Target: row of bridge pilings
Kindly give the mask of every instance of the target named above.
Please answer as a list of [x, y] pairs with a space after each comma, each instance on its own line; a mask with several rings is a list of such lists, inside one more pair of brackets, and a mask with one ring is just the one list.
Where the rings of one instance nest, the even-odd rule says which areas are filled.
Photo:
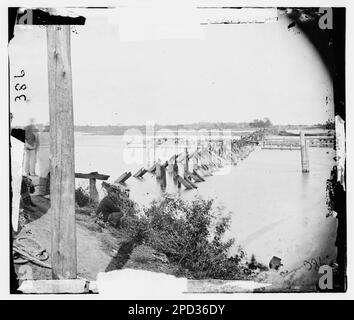
[[[266, 132], [263, 130], [259, 130], [237, 138], [223, 137], [215, 139], [210, 138], [206, 144], [198, 143], [195, 148], [192, 147], [188, 148], [188, 141], [183, 151], [177, 154], [173, 154], [167, 161], [161, 162], [160, 160], [154, 161], [152, 165], [145, 167], [141, 167], [138, 171], [133, 174], [129, 171], [124, 172], [114, 181], [114, 185], [120, 187], [124, 190], [126, 187], [126, 181], [132, 177], [143, 181], [145, 173], [149, 173], [154, 175], [163, 192], [167, 189], [167, 172], [172, 176], [172, 180], [178, 189], [198, 189], [197, 184], [206, 181], [207, 177], [211, 176], [219, 169], [227, 165], [236, 165], [247, 157], [262, 140], [263, 142]], [[90, 179], [90, 196], [95, 204], [98, 200], [98, 193], [96, 187], [96, 180], [107, 180], [110, 176], [101, 174], [97, 172], [92, 172], [88, 174], [76, 173], [76, 178]], [[102, 187], [109, 188], [110, 184], [103, 181]], [[155, 154], [155, 145], [154, 147], [154, 156]]]
[[167, 186], [167, 173], [171, 174], [173, 183], [180, 189], [183, 187], [186, 189], [198, 189], [197, 184], [205, 181], [207, 177], [213, 175], [218, 170], [226, 165], [237, 165], [238, 162], [244, 160], [264, 138], [265, 130], [259, 130], [236, 139], [236, 138], [222, 138], [207, 141], [206, 145], [199, 143], [193, 148], [188, 148], [188, 141], [183, 151], [177, 154], [172, 155], [167, 161], [161, 162], [161, 160], [156, 161], [148, 168], [141, 168], [132, 176], [141, 180], [147, 172], [155, 175], [156, 179], [160, 185], [162, 191], [165, 191]]

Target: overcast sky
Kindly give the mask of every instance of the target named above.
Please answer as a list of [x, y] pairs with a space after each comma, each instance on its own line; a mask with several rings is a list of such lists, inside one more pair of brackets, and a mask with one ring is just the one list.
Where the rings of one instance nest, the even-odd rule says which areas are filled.
[[[269, 117], [274, 124], [305, 124], [322, 123], [333, 116], [333, 100], [332, 83], [317, 53], [304, 35], [295, 28], [288, 29], [289, 20], [282, 18], [275, 22], [260, 24], [214, 25], [199, 25], [186, 37], [176, 37], [169, 39], [142, 40], [137, 38], [129, 39], [125, 32], [127, 25], [112, 22], [115, 18], [105, 10], [89, 12], [85, 26], [73, 28], [78, 32], [72, 34], [72, 64], [75, 124], [105, 125], [110, 124], [144, 124], [148, 121], [164, 124], [188, 123], [202, 121], [229, 121], [236, 122], [251, 121], [256, 118]], [[15, 36], [10, 45], [11, 76], [24, 69], [25, 75], [27, 102], [13, 102], [15, 81], [11, 82], [11, 107], [15, 117], [13, 123], [23, 125], [32, 116], [40, 123], [49, 122], [47, 70], [46, 31], [44, 27], [16, 26]], [[329, 103], [325, 105], [327, 95]], [[138, 28], [135, 35], [140, 33]]]

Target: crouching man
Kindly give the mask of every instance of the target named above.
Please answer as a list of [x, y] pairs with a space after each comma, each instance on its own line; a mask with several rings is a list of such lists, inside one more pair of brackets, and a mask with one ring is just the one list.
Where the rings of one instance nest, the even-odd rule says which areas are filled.
[[104, 222], [108, 222], [116, 228], [120, 226], [121, 219], [123, 215], [123, 214], [120, 209], [117, 205], [118, 201], [118, 196], [116, 193], [114, 188], [110, 188], [109, 187], [107, 196], [104, 197], [100, 202], [96, 211], [96, 215], [102, 214], [102, 219]]

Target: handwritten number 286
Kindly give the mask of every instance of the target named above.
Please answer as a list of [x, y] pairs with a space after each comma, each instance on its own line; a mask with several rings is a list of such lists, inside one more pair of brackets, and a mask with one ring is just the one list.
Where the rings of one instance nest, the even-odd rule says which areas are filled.
[[[23, 84], [17, 83], [15, 86], [15, 90], [17, 91], [26, 90], [27, 88], [25, 84]], [[20, 95], [15, 97], [15, 102], [22, 100], [26, 101], [26, 95], [22, 94]], [[21, 78], [25, 76], [25, 74], [24, 70], [21, 70], [21, 75], [14, 76], [14, 78]]]

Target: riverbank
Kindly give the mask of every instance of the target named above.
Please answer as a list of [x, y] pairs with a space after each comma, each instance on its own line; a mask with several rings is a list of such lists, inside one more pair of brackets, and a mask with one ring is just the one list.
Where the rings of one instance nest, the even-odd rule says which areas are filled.
[[[170, 263], [163, 256], [147, 246], [134, 243], [131, 240], [128, 233], [123, 229], [117, 229], [108, 226], [102, 227], [95, 222], [96, 218], [92, 207], [86, 207], [82, 208], [76, 207], [76, 214], [78, 276], [90, 280], [96, 280], [98, 272], [105, 272], [124, 268], [141, 269], [177, 275], [178, 269]], [[51, 266], [51, 228], [50, 201], [44, 197], [40, 196], [33, 196], [32, 200], [37, 206], [34, 212], [25, 212], [21, 215], [22, 225], [20, 232], [14, 238], [27, 237], [35, 240], [41, 244], [48, 254], [48, 259], [44, 262]], [[22, 273], [21, 268], [25, 264], [15, 264], [16, 270], [20, 279], [51, 279], [51, 269], [43, 267], [29, 261], [26, 265], [30, 267], [31, 272]]]
[[[106, 224], [97, 223], [94, 206], [76, 207], [77, 261], [78, 277], [90, 280], [96, 280], [98, 273], [124, 269], [145, 270], [193, 279], [213, 278], [220, 279], [233, 279], [252, 280], [259, 272], [259, 267], [255, 264], [249, 266], [245, 255], [231, 259], [227, 258], [228, 242], [222, 242], [223, 229], [228, 226], [221, 221], [217, 226], [210, 224], [211, 212], [211, 202], [202, 201], [188, 202], [174, 201], [166, 198], [165, 202], [157, 202], [150, 207], [150, 212], [146, 212], [148, 221], [140, 215], [126, 214], [122, 220], [122, 228], [116, 229]], [[33, 196], [32, 200], [36, 206], [34, 212], [24, 211], [21, 215], [21, 229], [14, 239], [25, 238], [35, 241], [41, 245], [48, 257], [44, 262], [49, 268], [31, 261], [24, 264], [15, 264], [17, 273], [21, 280], [38, 280], [51, 279], [51, 222], [50, 201], [43, 196]], [[176, 205], [188, 215], [184, 218], [176, 216], [173, 209]], [[198, 225], [198, 231], [193, 237], [188, 228], [192, 230]], [[189, 217], [191, 208], [196, 215]], [[141, 232], [146, 233], [148, 231], [148, 235], [141, 237]], [[27, 246], [25, 251], [30, 251], [31, 246]]]

